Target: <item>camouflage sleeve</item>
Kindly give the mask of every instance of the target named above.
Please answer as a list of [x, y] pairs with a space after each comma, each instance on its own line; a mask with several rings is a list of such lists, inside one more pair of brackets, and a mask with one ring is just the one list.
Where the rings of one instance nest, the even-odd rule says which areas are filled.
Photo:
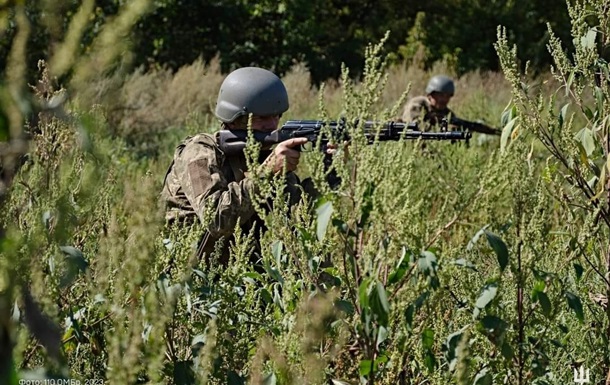
[[221, 168], [222, 161], [214, 146], [204, 140], [190, 142], [184, 149], [182, 154], [177, 160], [175, 166], [177, 176], [180, 181], [185, 194], [203, 224], [207, 226], [211, 236], [218, 237], [231, 234], [237, 223], [244, 224], [256, 213], [252, 202], [256, 194], [254, 181], [248, 177], [238, 182], [228, 182]]
[[428, 100], [425, 96], [418, 96], [410, 99], [405, 105], [403, 111], [401, 119], [402, 121], [407, 123], [416, 122], [421, 123], [421, 121], [429, 110], [430, 108]]

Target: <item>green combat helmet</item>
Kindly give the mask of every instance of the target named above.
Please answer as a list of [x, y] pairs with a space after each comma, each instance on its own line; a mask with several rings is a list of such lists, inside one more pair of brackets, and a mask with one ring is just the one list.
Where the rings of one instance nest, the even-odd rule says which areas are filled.
[[215, 114], [222, 122], [229, 123], [241, 116], [251, 114], [261, 116], [279, 115], [285, 112], [289, 107], [288, 97], [286, 89], [279, 77], [267, 70], [255, 67], [244, 67], [231, 72], [222, 83], [218, 96]]
[[426, 90], [426, 94], [430, 94], [433, 92], [448, 93], [446, 94], [454, 95], [455, 88], [454, 83], [452, 79], [444, 75], [436, 75], [430, 79], [427, 85]]

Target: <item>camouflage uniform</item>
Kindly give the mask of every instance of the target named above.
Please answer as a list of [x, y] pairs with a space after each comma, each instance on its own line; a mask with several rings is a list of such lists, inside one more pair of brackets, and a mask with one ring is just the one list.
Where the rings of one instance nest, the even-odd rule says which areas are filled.
[[448, 107], [442, 110], [432, 109], [427, 96], [417, 96], [408, 101], [403, 108], [402, 121], [407, 123], [416, 122], [421, 125], [421, 130], [426, 131], [431, 131], [433, 127], [439, 124], [442, 118], [446, 117], [450, 114], [453, 115], [453, 113]]
[[[200, 257], [210, 255], [214, 250], [216, 243], [223, 239], [221, 262], [226, 263], [229, 257], [228, 244], [233, 239], [232, 234], [237, 223], [247, 232], [254, 226], [261, 228], [262, 224], [256, 213], [254, 205], [257, 194], [257, 185], [247, 171], [246, 159], [243, 154], [228, 157], [220, 150], [216, 137], [208, 134], [199, 134], [183, 141], [176, 149], [172, 163], [167, 171], [161, 196], [167, 204], [166, 218], [169, 223], [178, 222], [192, 223], [198, 219], [208, 227], [200, 242], [198, 253]], [[299, 180], [293, 172], [286, 174], [287, 191], [290, 195], [290, 204], [294, 204], [300, 200]], [[265, 159], [270, 152], [261, 153], [261, 159]], [[312, 188], [308, 186], [307, 191], [312, 192]], [[208, 218], [204, 218], [208, 212]]]

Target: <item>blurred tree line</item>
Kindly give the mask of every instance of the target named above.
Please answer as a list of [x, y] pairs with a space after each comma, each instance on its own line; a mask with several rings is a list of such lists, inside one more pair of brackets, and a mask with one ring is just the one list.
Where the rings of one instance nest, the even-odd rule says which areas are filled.
[[[546, 47], [548, 22], [562, 41], [569, 41], [570, 25], [566, 3], [556, 0], [303, 0], [152, 0], [153, 5], [149, 14], [138, 23], [132, 36], [134, 51], [133, 64], [149, 66], [164, 66], [175, 69], [200, 57], [209, 60], [218, 55], [224, 72], [245, 65], [263, 66], [281, 74], [297, 62], [306, 63], [315, 82], [339, 76], [341, 62], [346, 64], [355, 74], [362, 68], [365, 44], [378, 41], [388, 29], [392, 32], [385, 47], [392, 60], [398, 61], [415, 59], [425, 67], [443, 59], [459, 73], [476, 69], [496, 70], [500, 67], [493, 47], [497, 25], [507, 26], [511, 40], [520, 48], [519, 57], [530, 60], [533, 70], [544, 68], [552, 61]], [[83, 0], [25, 0], [33, 26], [29, 46], [29, 67], [34, 72], [37, 60], [48, 56], [48, 52], [66, 29], [71, 19]], [[82, 45], [84, 51], [104, 20], [116, 14], [121, 4], [129, 0], [96, 0], [91, 23]], [[4, 69], [14, 27], [11, 22], [3, 28], [0, 43], [0, 64]], [[0, 2], [0, 12], [10, 12], [10, 1]]]

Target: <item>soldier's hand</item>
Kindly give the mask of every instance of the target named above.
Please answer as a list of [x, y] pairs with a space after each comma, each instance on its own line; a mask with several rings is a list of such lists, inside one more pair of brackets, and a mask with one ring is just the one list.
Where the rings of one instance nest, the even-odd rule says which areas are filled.
[[285, 169], [286, 172], [295, 171], [298, 165], [300, 156], [300, 152], [293, 148], [305, 144], [309, 141], [305, 138], [293, 138], [277, 144], [273, 152], [263, 163], [267, 168], [268, 166], [275, 175]]
[[343, 161], [346, 162], [349, 157], [349, 143], [348, 141], [344, 141], [342, 145], [336, 144], [328, 144], [326, 150], [326, 154], [333, 156], [334, 156], [340, 151], [338, 150], [342, 150], [343, 156]]

